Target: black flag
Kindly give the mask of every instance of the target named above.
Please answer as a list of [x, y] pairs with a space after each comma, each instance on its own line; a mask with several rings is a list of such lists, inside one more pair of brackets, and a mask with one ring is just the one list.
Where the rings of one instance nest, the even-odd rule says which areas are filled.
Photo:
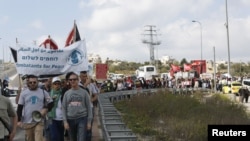
[[11, 47], [10, 46], [11, 53], [16, 64], [17, 60], [17, 51]]

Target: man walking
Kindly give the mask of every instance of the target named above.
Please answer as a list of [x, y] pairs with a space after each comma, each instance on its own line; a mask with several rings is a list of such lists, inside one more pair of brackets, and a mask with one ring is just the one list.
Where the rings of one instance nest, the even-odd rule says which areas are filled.
[[239, 97], [240, 95], [239, 100], [242, 104], [243, 103], [245, 99], [246, 104], [247, 102], [248, 104], [249, 91], [247, 87], [244, 86], [240, 88], [239, 91]]
[[[44, 126], [43, 119], [39, 122], [35, 121], [32, 117], [32, 113], [35, 111], [39, 111], [41, 114], [43, 118], [47, 113], [53, 106], [53, 102], [51, 98], [48, 93], [44, 90], [43, 90], [38, 87], [38, 77], [34, 75], [29, 75], [28, 79], [29, 87], [21, 92], [20, 97], [18, 101], [17, 113], [18, 117], [18, 121], [17, 125], [20, 127], [25, 129], [26, 133], [26, 141], [42, 141], [44, 140], [43, 133]], [[30, 125], [32, 125], [33, 126], [29, 128], [25, 128]]]
[[98, 93], [96, 89], [95, 90], [95, 85], [94, 85], [92, 80], [89, 75], [88, 75], [86, 71], [81, 71], [80, 74], [80, 79], [79, 86], [84, 89], [87, 90], [90, 98], [91, 103], [90, 103], [92, 111], [92, 115], [93, 115], [91, 123], [91, 129], [88, 129], [87, 132], [87, 136], [86, 134], [87, 141], [91, 141], [92, 135], [92, 129], [93, 123], [94, 113], [95, 115], [94, 111], [95, 111], [94, 103], [97, 99], [97, 95]]
[[[15, 136], [17, 124], [17, 118], [16, 113], [10, 100], [6, 97], [0, 94], [0, 105], [1, 109], [0, 116], [0, 141], [13, 141], [14, 136]], [[10, 126], [12, 126], [12, 129], [10, 129]]]

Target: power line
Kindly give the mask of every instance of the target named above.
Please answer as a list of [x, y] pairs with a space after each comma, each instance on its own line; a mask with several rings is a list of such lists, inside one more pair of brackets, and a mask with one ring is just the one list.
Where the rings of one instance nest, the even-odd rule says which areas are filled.
[[143, 28], [145, 28], [144, 31], [144, 37], [147, 36], [149, 37], [149, 39], [145, 39], [145, 38], [142, 39], [142, 43], [147, 44], [149, 44], [150, 56], [150, 64], [153, 65], [155, 64], [154, 46], [156, 45], [160, 45], [161, 43], [161, 41], [154, 41], [155, 37], [157, 40], [157, 36], [159, 35], [156, 30], [155, 28], [157, 27], [153, 25], [147, 25]]

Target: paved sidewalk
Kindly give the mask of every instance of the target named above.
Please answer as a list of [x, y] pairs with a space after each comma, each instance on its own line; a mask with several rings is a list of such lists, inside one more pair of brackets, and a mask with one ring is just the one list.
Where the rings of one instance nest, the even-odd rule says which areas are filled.
[[[101, 124], [100, 123], [99, 114], [98, 109], [99, 111], [98, 107], [96, 108], [95, 109], [95, 114], [93, 123], [92, 132], [92, 140], [90, 141], [104, 141], [102, 134]], [[65, 138], [65, 141], [71, 141], [67, 138]]]
[[96, 107], [95, 110], [95, 114], [93, 123], [92, 132], [92, 141], [104, 141], [103, 138], [101, 126], [100, 121], [98, 107]]

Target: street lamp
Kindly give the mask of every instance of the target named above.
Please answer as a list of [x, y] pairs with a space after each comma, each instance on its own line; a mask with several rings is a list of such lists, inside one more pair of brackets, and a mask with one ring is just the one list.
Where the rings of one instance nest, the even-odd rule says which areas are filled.
[[201, 22], [193, 20], [192, 22], [196, 22], [199, 23], [200, 27], [200, 31], [201, 43], [201, 61], [202, 59], [202, 26]]
[[241, 77], [242, 69], [242, 65], [241, 67], [242, 63], [240, 59], [240, 75]]
[[[2, 65], [4, 65], [4, 46], [2, 46], [3, 48], [2, 54], [3, 52], [2, 56], [3, 54]], [[1, 37], [0, 40], [2, 39]]]

